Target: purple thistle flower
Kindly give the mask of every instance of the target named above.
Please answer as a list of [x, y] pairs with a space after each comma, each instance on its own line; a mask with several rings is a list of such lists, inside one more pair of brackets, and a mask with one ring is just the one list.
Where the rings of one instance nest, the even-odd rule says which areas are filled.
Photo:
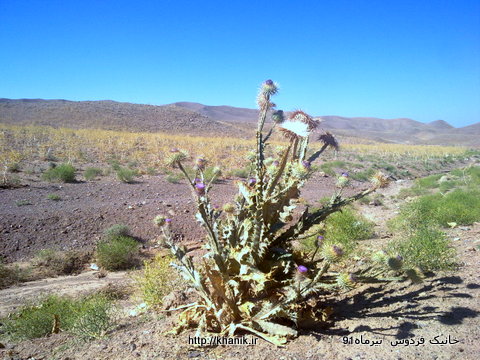
[[336, 256], [342, 256], [344, 252], [343, 253], [343, 249], [336, 245], [334, 245], [333, 244], [332, 249]]
[[302, 265], [300, 265], [297, 267], [297, 271], [302, 274], [305, 274], [308, 270], [308, 268]]
[[348, 172], [344, 172], [340, 175], [344, 177], [349, 177], [349, 176]]
[[204, 184], [200, 182], [195, 185], [195, 191], [196, 191], [198, 195], [204, 195], [205, 193], [205, 186], [206, 188], [205, 184]]
[[168, 224], [172, 222], [172, 219], [168, 218], [164, 220], [166, 221], [165, 222]]
[[202, 169], [203, 170], [205, 166], [206, 162], [206, 160], [202, 158], [198, 158], [196, 161], [196, 165], [198, 169]]
[[310, 170], [311, 168], [311, 163], [308, 161], [304, 161], [306, 160], [302, 161], [302, 164], [305, 169]]
[[279, 166], [280, 162], [279, 164], [279, 161], [275, 160], [273, 163], [274, 166]]
[[169, 151], [173, 153], [179, 152], [179, 149], [175, 148], [173, 148]]
[[195, 178], [194, 181], [194, 183], [201, 183], [201, 179], [199, 178]]
[[271, 86], [275, 83], [270, 79], [269, 79], [265, 81], [265, 84], [269, 86]]
[[256, 183], [256, 179], [254, 178], [250, 178], [248, 181], [248, 185], [250, 186], [254, 186]]

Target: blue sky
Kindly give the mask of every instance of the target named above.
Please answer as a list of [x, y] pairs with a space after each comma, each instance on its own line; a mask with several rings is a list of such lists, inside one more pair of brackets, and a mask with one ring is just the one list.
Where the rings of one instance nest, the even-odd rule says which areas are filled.
[[108, 99], [138, 103], [163, 104], [179, 101], [190, 101], [213, 105], [228, 105], [253, 108], [258, 84], [270, 78], [280, 83], [281, 91], [274, 101], [284, 110], [300, 108], [314, 115], [369, 116], [385, 118], [406, 117], [425, 122], [443, 119], [458, 127], [480, 121], [480, 1], [452, 0], [417, 0], [249, 1], [148, 1], [64, 0], [58, 1], [0, 0], [0, 97], [87, 100]]

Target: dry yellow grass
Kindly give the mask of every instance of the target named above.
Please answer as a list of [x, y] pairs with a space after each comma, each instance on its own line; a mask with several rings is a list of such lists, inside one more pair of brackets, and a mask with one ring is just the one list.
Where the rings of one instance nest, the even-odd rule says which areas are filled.
[[[142, 168], [153, 167], [163, 167], [164, 159], [173, 147], [187, 151], [193, 158], [201, 156], [209, 160], [212, 165], [217, 165], [225, 169], [232, 169], [240, 167], [246, 164], [246, 155], [254, 146], [254, 140], [246, 140], [233, 138], [211, 137], [198, 137], [183, 135], [173, 135], [158, 133], [136, 133], [104, 130], [55, 128], [40, 126], [17, 126], [0, 124], [0, 164], [6, 166], [13, 162], [24, 160], [44, 159], [49, 152], [58, 159], [63, 161], [80, 162], [98, 162], [103, 163], [116, 158], [119, 162], [136, 161]], [[438, 157], [455, 156], [462, 155], [467, 149], [463, 147], [384, 144], [346, 144], [341, 146], [344, 153], [357, 154], [373, 154], [393, 159], [407, 157], [422, 160]], [[284, 144], [276, 140], [273, 145], [278, 146]]]

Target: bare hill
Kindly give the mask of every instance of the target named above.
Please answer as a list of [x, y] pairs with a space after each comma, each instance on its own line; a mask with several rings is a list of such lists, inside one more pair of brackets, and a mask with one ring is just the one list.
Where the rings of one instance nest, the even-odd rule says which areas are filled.
[[114, 130], [158, 132], [196, 134], [216, 134], [221, 127], [223, 133], [229, 135], [239, 135], [239, 129], [223, 124], [217, 120], [200, 114], [194, 111], [181, 107], [173, 105], [156, 106], [109, 101], [81, 101], [26, 99], [13, 100], [9, 99], [0, 99], [0, 122], [21, 125], [28, 125], [28, 124], [75, 128], [94, 128]]
[[[251, 137], [258, 114], [258, 110], [228, 106], [210, 106], [192, 102], [180, 102], [160, 106], [126, 103], [111, 101], [81, 101], [26, 99], [14, 100], [8, 99], [0, 99], [0, 122], [14, 124], [31, 124], [78, 128], [98, 128], [116, 130], [178, 133], [201, 135]], [[443, 120], [439, 120], [428, 123], [419, 122], [408, 118], [384, 119], [369, 117], [344, 117], [331, 115], [318, 117], [322, 122], [322, 129], [330, 130], [343, 137], [364, 139], [390, 143], [480, 146], [480, 122], [461, 128], [455, 128]]]

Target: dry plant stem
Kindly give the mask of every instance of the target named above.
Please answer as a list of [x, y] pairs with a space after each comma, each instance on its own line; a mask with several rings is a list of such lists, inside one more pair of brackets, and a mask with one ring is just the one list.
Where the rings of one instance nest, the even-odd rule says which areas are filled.
[[308, 160], [310, 163], [317, 159], [328, 147], [329, 146], [328, 144], [324, 144], [320, 150], [311, 155], [308, 159]]

